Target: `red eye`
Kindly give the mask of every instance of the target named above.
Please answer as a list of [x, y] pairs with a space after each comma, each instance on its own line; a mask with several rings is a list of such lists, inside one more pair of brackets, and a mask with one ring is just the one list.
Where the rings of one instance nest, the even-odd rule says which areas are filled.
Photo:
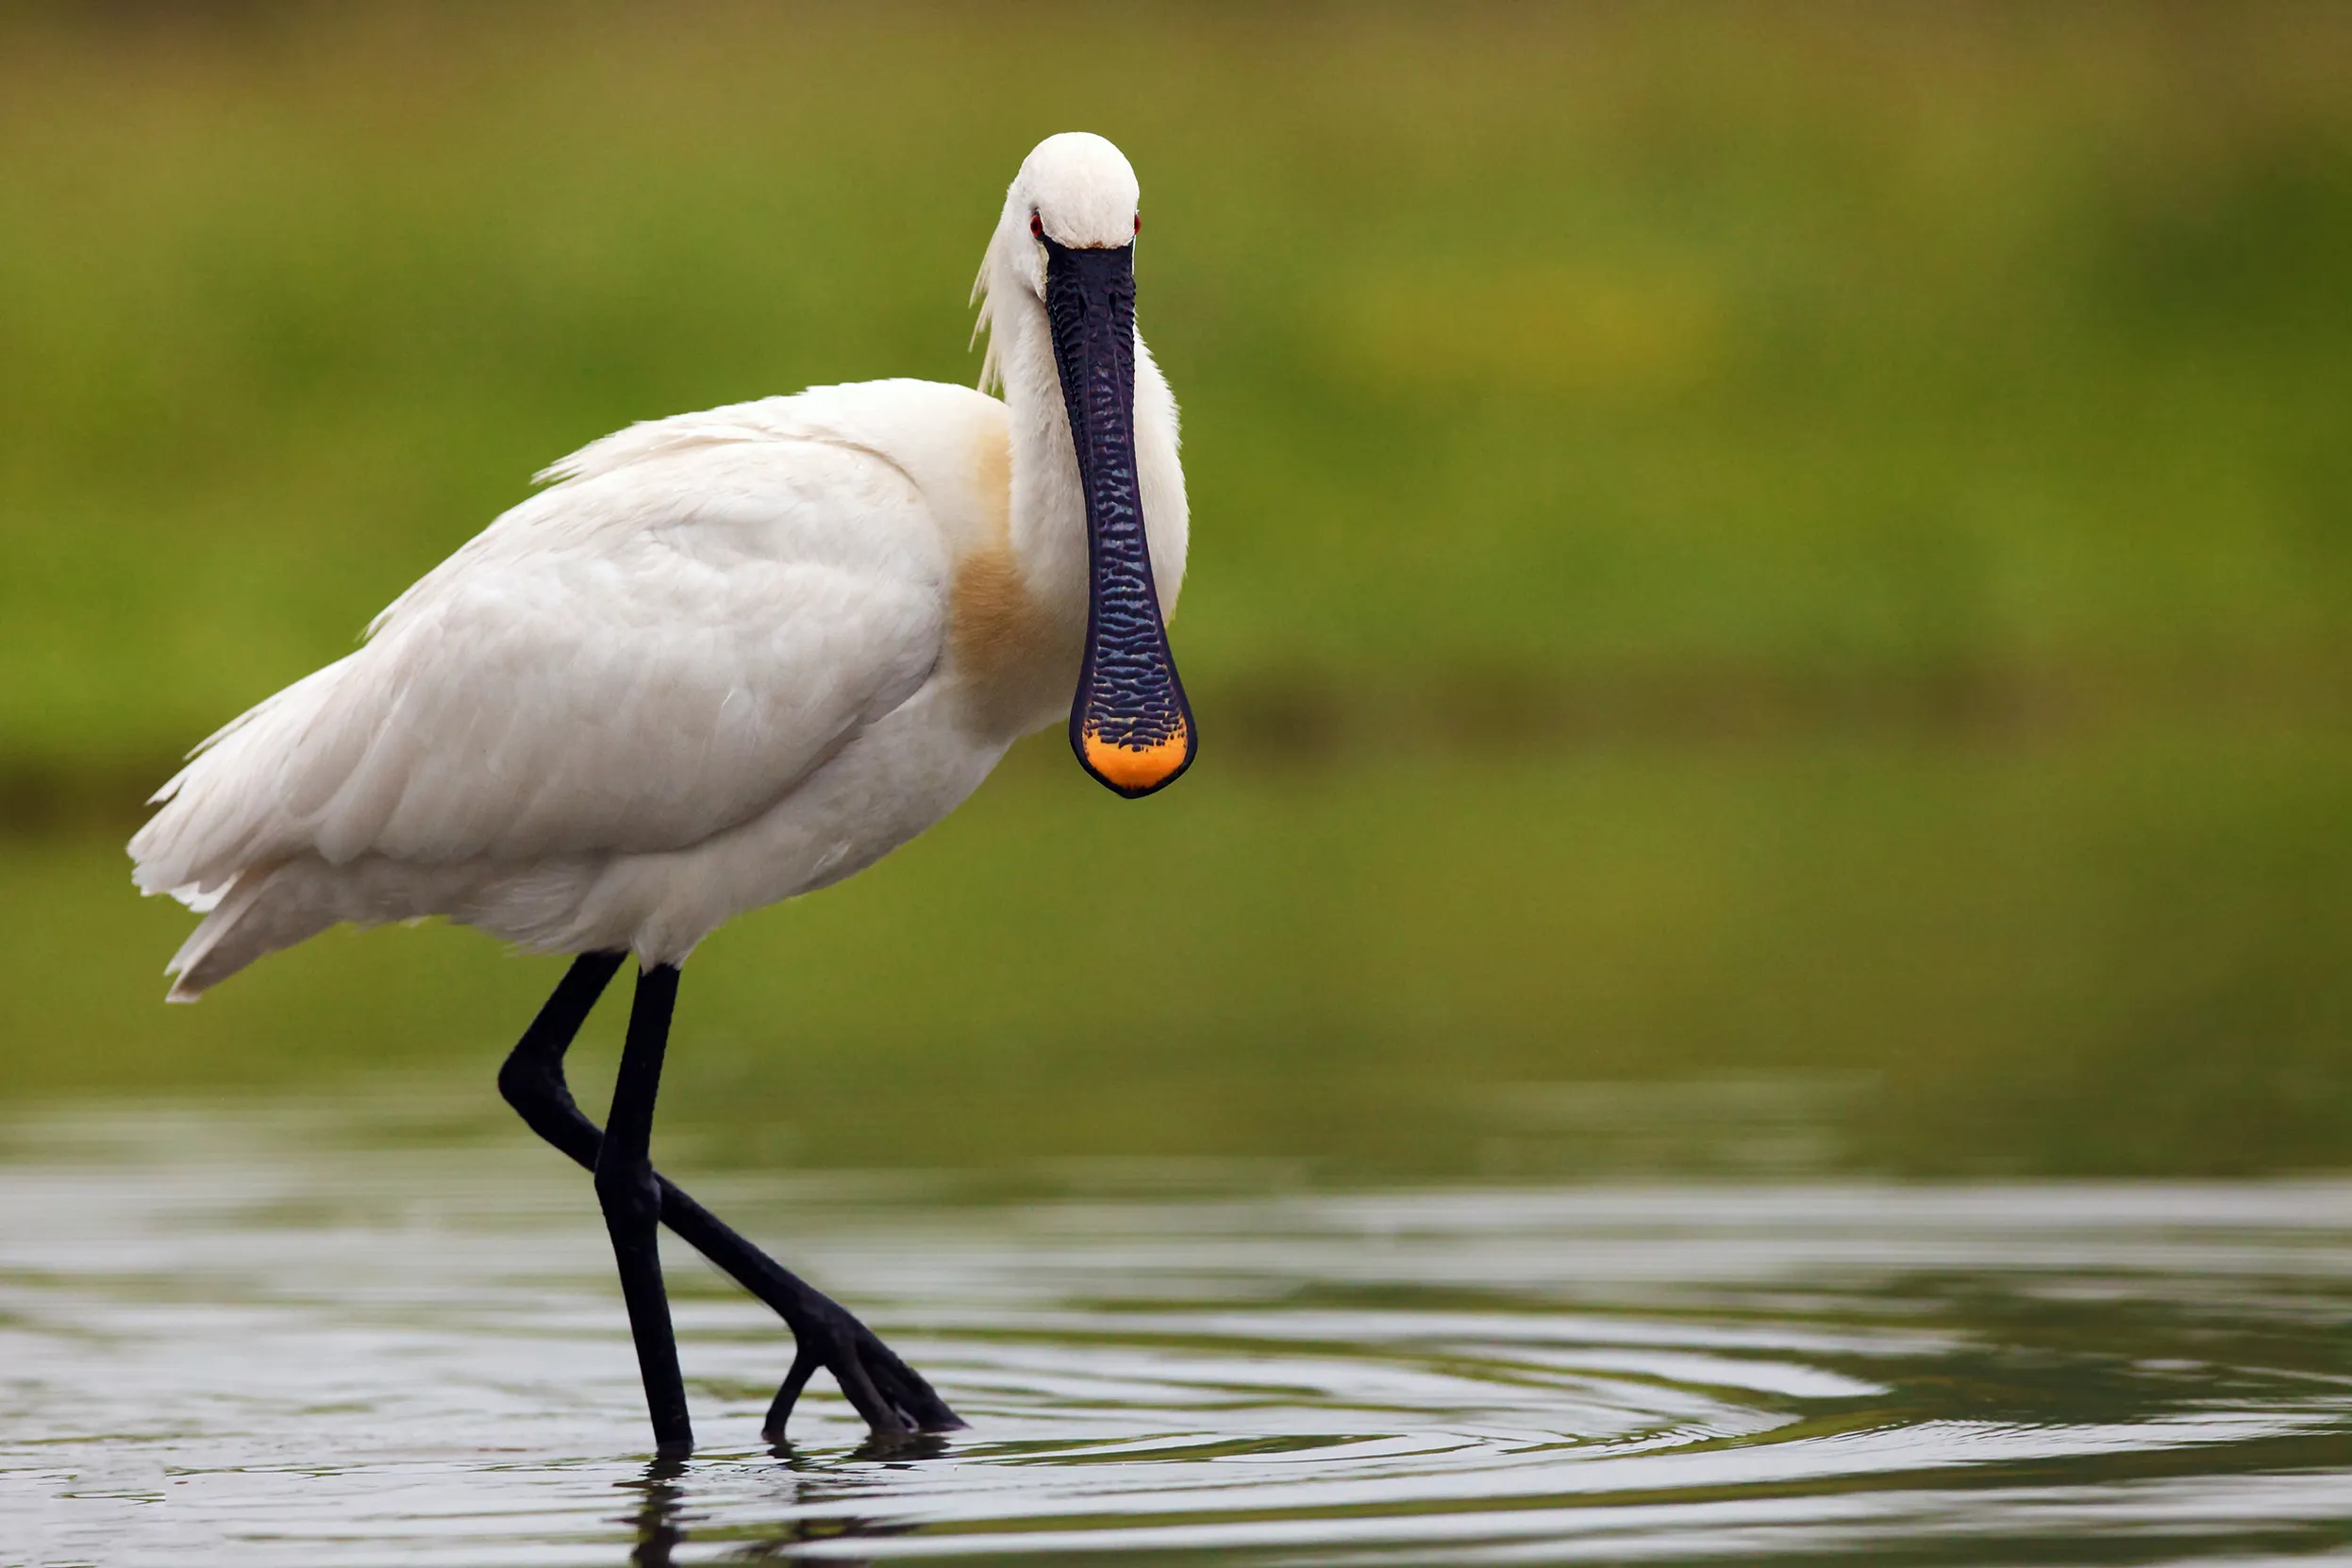
[[1142, 228], [1142, 220], [1139, 212], [1134, 219], [1134, 232], [1139, 236]]
[[1041, 216], [1033, 211], [1029, 224], [1029, 228], [1033, 237], [1040, 240], [1043, 240], [1044, 234]]

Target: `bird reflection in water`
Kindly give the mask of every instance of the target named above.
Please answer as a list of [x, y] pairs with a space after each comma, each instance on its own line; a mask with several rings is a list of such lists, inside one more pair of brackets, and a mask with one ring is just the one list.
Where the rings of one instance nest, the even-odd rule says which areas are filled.
[[[674, 1458], [651, 1461], [641, 1478], [617, 1484], [642, 1496], [639, 1508], [616, 1521], [634, 1528], [636, 1539], [628, 1559], [633, 1568], [674, 1568], [674, 1554], [690, 1533], [689, 1463]], [[746, 1530], [740, 1523], [726, 1526], [730, 1560], [759, 1561], [781, 1558], [789, 1549], [810, 1543], [912, 1533], [918, 1526], [851, 1515], [795, 1518], [768, 1529]], [[851, 1462], [902, 1462], [937, 1457], [948, 1448], [945, 1440], [926, 1435], [892, 1442], [870, 1441], [851, 1453]], [[773, 1450], [780, 1472], [793, 1472], [792, 1502], [804, 1502], [823, 1488], [819, 1463], [797, 1455], [785, 1443]], [[845, 1568], [859, 1568], [866, 1559], [841, 1559]]]
[[642, 1503], [634, 1514], [620, 1521], [634, 1526], [638, 1540], [628, 1560], [641, 1568], [671, 1568], [675, 1546], [684, 1539], [684, 1492], [677, 1483], [687, 1467], [677, 1460], [656, 1460], [640, 1480], [619, 1483], [624, 1489], [642, 1492]]

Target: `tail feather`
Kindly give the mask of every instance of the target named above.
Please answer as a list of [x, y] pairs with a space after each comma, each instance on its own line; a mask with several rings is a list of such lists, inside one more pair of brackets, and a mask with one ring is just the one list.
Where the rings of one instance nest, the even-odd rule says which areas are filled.
[[[218, 901], [168, 963], [165, 974], [175, 977], [166, 999], [175, 1003], [193, 1003], [209, 988], [263, 956], [308, 939], [336, 924], [336, 913], [329, 902], [303, 896], [298, 878], [287, 875], [293, 868], [282, 866], [242, 873], [218, 896]], [[275, 885], [280, 896], [270, 897]]]
[[[198, 898], [217, 900], [166, 968], [175, 977], [168, 1000], [187, 1003], [259, 959], [345, 923], [363, 927], [445, 913], [505, 934], [532, 909], [531, 891], [548, 878], [510, 878], [510, 889], [492, 869], [475, 865], [420, 867], [375, 856], [334, 866], [312, 853], [239, 872], [225, 887]], [[484, 886], [507, 892], [516, 910], [480, 902]], [[191, 889], [175, 890], [187, 902]]]

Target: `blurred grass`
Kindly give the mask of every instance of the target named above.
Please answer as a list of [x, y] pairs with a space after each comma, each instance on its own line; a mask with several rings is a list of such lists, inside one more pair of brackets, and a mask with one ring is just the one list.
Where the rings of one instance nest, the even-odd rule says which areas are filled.
[[[187, 1011], [152, 1006], [182, 915], [128, 904], [104, 827], [222, 719], [342, 651], [377, 607], [523, 492], [528, 471], [626, 421], [836, 379], [973, 376], [964, 294], [1006, 179], [1038, 136], [1082, 125], [1118, 140], [1144, 179], [1142, 319], [1184, 403], [1197, 549], [1176, 637], [1208, 745], [1185, 789], [1140, 812], [1095, 801], [1035, 748], [938, 835], [851, 886], [714, 939], [689, 992], [676, 1109], [760, 1158], [767, 1107], [808, 1159], [986, 1159], [1005, 1151], [1312, 1154], [1370, 1168], [1539, 1167], [1574, 1142], [1472, 1115], [1483, 1085], [1767, 1071], [1860, 1075], [1849, 1152], [1909, 1168], [2266, 1169], [2351, 1155], [2344, 720], [2352, 677], [2352, 11], [2324, 6], [1549, 8], [17, 7], [0, 25], [0, 809], [8, 818], [10, 1092], [281, 1078], [338, 1061], [489, 1059], [549, 978], [466, 936], [325, 938]], [[1077, 1011], [1110, 973], [1153, 1000], [1115, 1020]]]
[[1040, 133], [1090, 125], [1121, 141], [1146, 178], [1143, 319], [1184, 399], [1202, 542], [1181, 650], [1203, 685], [1370, 708], [1507, 674], [1524, 683], [1743, 683], [1932, 702], [1956, 681], [2128, 696], [2195, 682], [2228, 690], [2345, 668], [2352, 590], [2352, 16], [2321, 7], [1453, 8], [1448, 10], [515, 8], [243, 7], [228, 25], [19, 20], [0, 66], [0, 411], [12, 434], [0, 481], [0, 735], [17, 766], [69, 774], [100, 755], [149, 764], [342, 648], [387, 596], [522, 493], [532, 468], [626, 421], [818, 382], [898, 373], [968, 381], [966, 289], [1006, 178]]

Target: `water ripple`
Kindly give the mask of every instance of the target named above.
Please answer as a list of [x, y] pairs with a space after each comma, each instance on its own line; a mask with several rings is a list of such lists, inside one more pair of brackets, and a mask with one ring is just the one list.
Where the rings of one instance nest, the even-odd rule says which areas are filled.
[[286, 1129], [194, 1115], [0, 1164], [0, 1543], [8, 1560], [42, 1563], [704, 1562], [946, 1555], [1384, 1563], [1841, 1559], [1884, 1562], [2167, 1561], [2352, 1553], [2352, 1183], [1661, 1186], [1000, 1204], [956, 1203], [951, 1191], [821, 1178], [714, 1184], [713, 1202], [863, 1307], [975, 1423], [953, 1441], [876, 1453], [830, 1391], [807, 1405], [791, 1451], [766, 1454], [752, 1436], [788, 1350], [758, 1308], [676, 1253], [679, 1327], [706, 1453], [681, 1467], [645, 1465], [633, 1366], [586, 1184], [527, 1150], [365, 1149]]

